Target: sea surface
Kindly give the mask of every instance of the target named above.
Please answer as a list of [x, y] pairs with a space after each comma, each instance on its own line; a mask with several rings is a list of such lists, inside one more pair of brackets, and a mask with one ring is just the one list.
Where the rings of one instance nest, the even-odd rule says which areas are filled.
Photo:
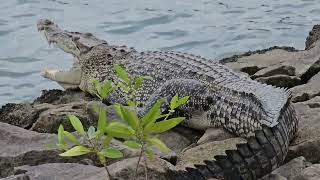
[[36, 23], [38, 19], [43, 18], [51, 19], [65, 29], [83, 32], [90, 32], [98, 37], [106, 40], [112, 44], [132, 46], [139, 50], [161, 49], [165, 50], [169, 49], [192, 53], [216, 60], [246, 51], [267, 48], [274, 45], [283, 46], [292, 46], [303, 50], [306, 37], [314, 24], [320, 24], [320, 5], [319, 0], [205, 0], [63, 0], [0, 0], [0, 105], [10, 102], [20, 102], [31, 101], [41, 94], [41, 90], [48, 89], [61, 88], [58, 84], [41, 77], [40, 72], [43, 67], [69, 69], [72, 63], [72, 57], [53, 46], [49, 46], [42, 33], [37, 32]]

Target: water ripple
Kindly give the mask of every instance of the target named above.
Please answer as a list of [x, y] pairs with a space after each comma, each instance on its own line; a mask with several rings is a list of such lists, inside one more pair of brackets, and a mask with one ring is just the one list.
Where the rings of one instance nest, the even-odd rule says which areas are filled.
[[2, 69], [0, 69], [0, 77], [6, 77], [15, 78], [19, 78], [29, 76], [35, 73], [39, 73], [38, 71], [24, 72], [14, 72]]
[[9, 57], [5, 58], [0, 58], [0, 61], [3, 61], [13, 63], [25, 63], [36, 62], [41, 61], [40, 59], [28, 57]]

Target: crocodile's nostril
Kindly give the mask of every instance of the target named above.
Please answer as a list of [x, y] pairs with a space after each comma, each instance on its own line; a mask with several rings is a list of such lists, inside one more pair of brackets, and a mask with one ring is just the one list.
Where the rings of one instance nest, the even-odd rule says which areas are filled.
[[51, 21], [47, 19], [44, 20], [44, 25], [48, 25], [53, 24], [52, 21]]

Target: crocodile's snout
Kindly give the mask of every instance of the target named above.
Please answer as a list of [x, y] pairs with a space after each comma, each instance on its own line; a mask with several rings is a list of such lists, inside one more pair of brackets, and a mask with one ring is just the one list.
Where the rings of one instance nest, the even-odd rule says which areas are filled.
[[46, 26], [52, 25], [55, 24], [51, 21], [47, 19], [40, 19], [39, 21], [38, 19], [37, 25], [38, 31], [40, 31], [44, 30]]

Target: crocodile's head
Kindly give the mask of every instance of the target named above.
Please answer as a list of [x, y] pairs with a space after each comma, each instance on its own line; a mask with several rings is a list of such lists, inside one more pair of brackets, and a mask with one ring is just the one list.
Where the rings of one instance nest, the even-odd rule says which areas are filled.
[[37, 23], [37, 27], [39, 31], [43, 31], [47, 40], [49, 44], [53, 43], [57, 45], [58, 47], [64, 51], [73, 55], [77, 58], [80, 59], [80, 55], [85, 53], [89, 51], [92, 47], [102, 44], [107, 44], [107, 42], [103, 40], [97, 38], [90, 33], [71, 32], [64, 30], [60, 29], [55, 23], [47, 19], [40, 19]]
[[90, 33], [70, 32], [59, 28], [59, 26], [53, 22], [47, 19], [40, 19], [37, 23], [38, 30], [43, 32], [49, 44], [54, 44], [65, 52], [72, 54], [74, 57], [74, 63], [72, 68], [68, 71], [64, 71], [44, 68], [41, 73], [43, 77], [53, 80], [57, 82], [66, 89], [73, 88], [77, 88], [80, 84], [81, 80], [82, 69], [81, 56], [87, 53], [94, 47], [103, 44], [107, 45], [107, 42], [103, 40], [97, 38]]

